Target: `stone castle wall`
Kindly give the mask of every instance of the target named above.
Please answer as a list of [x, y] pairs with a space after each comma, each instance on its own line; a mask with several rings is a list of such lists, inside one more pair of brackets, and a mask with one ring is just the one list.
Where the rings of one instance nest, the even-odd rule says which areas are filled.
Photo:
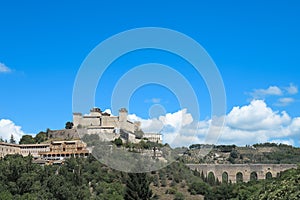
[[101, 126], [106, 127], [119, 127], [119, 121], [117, 116], [102, 116], [101, 121]]
[[78, 139], [79, 137], [77, 129], [64, 129], [60, 130], [50, 130], [46, 133], [48, 133], [48, 138], [52, 138], [63, 139], [67, 140], [70, 139]]
[[126, 109], [122, 108], [119, 112], [119, 116], [113, 116], [107, 113], [103, 113], [99, 108], [92, 108], [90, 114], [86, 115], [82, 115], [81, 113], [73, 113], [73, 120], [74, 128], [95, 128], [93, 129], [99, 128], [99, 132], [104, 132], [100, 130], [115, 128], [113, 129], [123, 129], [132, 133], [136, 132], [135, 131], [135, 130], [139, 130], [139, 123], [135, 123], [128, 121], [127, 116], [128, 118], [128, 113]]

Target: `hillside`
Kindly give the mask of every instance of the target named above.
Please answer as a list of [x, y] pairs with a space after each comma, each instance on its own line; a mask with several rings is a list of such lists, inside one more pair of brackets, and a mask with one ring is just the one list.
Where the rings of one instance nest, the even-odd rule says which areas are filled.
[[[91, 156], [87, 158], [73, 158], [67, 159], [63, 166], [52, 165], [46, 166], [42, 166], [32, 163], [31, 157], [23, 157], [20, 155], [7, 155], [4, 159], [0, 159], [0, 199], [12, 200], [13, 199], [23, 200], [32, 199], [59, 199], [63, 200], [76, 199], [95, 199], [119, 200], [124, 199], [125, 189], [128, 178], [128, 174], [111, 169], [100, 163]], [[154, 199], [191, 199], [189, 200], [203, 199], [203, 196], [190, 192], [190, 186], [196, 182], [205, 183], [182, 163], [176, 162], [167, 167], [155, 172], [147, 173], [147, 178], [149, 179]]]
[[272, 164], [293, 164], [300, 163], [300, 148], [295, 147], [283, 144], [266, 143], [262, 144], [255, 144], [251, 146], [240, 147], [233, 145], [217, 145], [213, 147], [210, 153], [204, 156], [201, 156], [201, 145], [192, 145], [187, 150], [182, 158], [184, 162], [189, 163], [198, 163], [221, 164], [245, 164], [249, 163]]
[[[58, 199], [62, 200], [77, 199], [93, 199], [120, 200], [124, 199], [126, 189], [128, 180], [128, 174], [111, 169], [100, 163], [91, 156], [87, 158], [73, 158], [67, 159], [64, 165], [60, 166], [51, 165], [49, 166], [42, 166], [32, 163], [31, 157], [23, 157], [19, 155], [9, 155], [0, 160], [0, 199], [12, 200], [39, 199]], [[274, 199], [288, 199], [295, 200], [300, 198], [300, 169], [293, 169], [282, 173], [276, 178], [245, 183], [232, 184], [230, 183], [221, 183], [217, 180], [213, 180], [196, 171], [191, 171], [182, 161], [178, 161], [158, 171], [147, 173], [146, 176], [153, 194], [153, 199], [178, 200], [194, 200], [198, 199], [215, 200], [232, 199], [230, 200], [245, 199], [257, 199], [261, 200]]]

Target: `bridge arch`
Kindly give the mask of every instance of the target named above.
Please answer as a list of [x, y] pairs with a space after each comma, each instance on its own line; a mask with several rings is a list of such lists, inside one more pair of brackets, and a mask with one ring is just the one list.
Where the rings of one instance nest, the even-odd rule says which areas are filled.
[[267, 180], [269, 180], [273, 178], [273, 176], [271, 172], [270, 171], [266, 173], [265, 178]]
[[242, 183], [244, 180], [244, 174], [241, 172], [237, 172], [236, 175], [236, 183]]
[[250, 181], [254, 181], [258, 180], [258, 175], [256, 171], [252, 171], [250, 175]]
[[229, 183], [229, 177], [228, 172], [224, 171], [222, 174], [222, 181], [221, 179], [222, 183]]
[[216, 181], [216, 177], [214, 172], [213, 171], [209, 171], [207, 175], [207, 183], [209, 183], [211, 185], [215, 185]]

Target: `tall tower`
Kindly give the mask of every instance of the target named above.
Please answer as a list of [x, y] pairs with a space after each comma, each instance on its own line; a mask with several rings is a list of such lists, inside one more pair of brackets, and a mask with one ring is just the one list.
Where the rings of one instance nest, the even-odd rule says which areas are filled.
[[90, 115], [93, 116], [101, 116], [102, 112], [100, 108], [95, 107], [90, 110]]
[[128, 110], [127, 112], [126, 108], [121, 108], [119, 111], [119, 122], [127, 122]]
[[80, 113], [73, 113], [73, 128], [77, 128], [80, 123], [81, 125], [82, 121], [82, 114]]

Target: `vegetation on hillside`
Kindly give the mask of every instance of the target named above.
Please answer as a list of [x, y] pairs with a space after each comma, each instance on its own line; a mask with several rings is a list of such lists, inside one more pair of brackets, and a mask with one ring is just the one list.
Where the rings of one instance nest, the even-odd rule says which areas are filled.
[[158, 171], [154, 171], [150, 173], [134, 174], [123, 173], [109, 168], [97, 161], [91, 155], [87, 158], [71, 158], [66, 160], [64, 164], [60, 166], [54, 165], [46, 166], [42, 166], [32, 163], [32, 157], [23, 157], [19, 155], [8, 155], [0, 161], [0, 199], [13, 200], [32, 199], [59, 199], [63, 200], [76, 199], [98, 199], [111, 200], [134, 199], [173, 199], [178, 200], [199, 199], [216, 200], [229, 199], [233, 200], [254, 199], [264, 200], [271, 199], [300, 199], [300, 168], [289, 170], [280, 174], [277, 179], [272, 179], [233, 184], [231, 182], [221, 183], [213, 177], [205, 177], [203, 173], [192, 171], [181, 161], [177, 161], [166, 167]]
[[20, 155], [9, 155], [0, 160], [0, 199], [4, 199], [8, 200], [12, 199], [16, 200], [39, 199], [59, 199], [63, 200], [76, 199], [114, 199], [119, 200], [123, 199], [124, 191], [124, 187], [122, 183], [122, 173], [114, 171], [102, 165], [92, 157], [84, 158], [73, 158], [66, 160], [65, 164], [61, 166], [57, 166], [53, 165], [49, 166], [42, 166], [32, 163], [32, 157], [23, 157]]
[[251, 181], [247, 183], [230, 184], [222, 184], [215, 186], [209, 188], [207, 194], [205, 194], [205, 199], [208, 200], [296, 200], [300, 199], [300, 187], [299, 183], [300, 177], [300, 168], [296, 169], [292, 169], [284, 172], [276, 179], [274, 179], [255, 181]]
[[199, 163], [222, 164], [246, 164], [250, 163], [273, 164], [289, 164], [300, 163], [300, 148], [299, 148], [284, 144], [266, 143], [261, 144], [247, 145], [244, 147], [239, 147], [235, 145], [219, 145], [213, 146], [209, 154], [203, 156], [199, 153], [204, 146], [205, 145], [197, 144], [191, 145], [183, 157], [184, 162], [189, 163]]
[[[20, 155], [8, 155], [0, 161], [0, 199], [7, 199], [5, 200], [15, 199], [19, 200], [24, 199], [60, 199], [64, 200], [71, 199], [105, 199], [109, 200], [134, 199], [164, 199], [165, 196], [170, 196], [175, 199], [183, 199], [187, 196], [194, 196], [198, 198], [195, 194], [191, 195], [187, 188], [195, 182], [201, 181], [199, 177], [195, 176], [183, 163], [179, 162], [174, 163], [159, 171], [148, 173], [129, 174], [120, 172], [109, 168], [100, 163], [91, 156], [87, 158], [73, 158], [67, 159], [63, 165], [59, 166], [56, 165], [42, 166], [32, 163], [32, 157], [23, 157]], [[158, 192], [163, 190], [163, 193]]]
[[32, 135], [23, 135], [19, 142], [19, 144], [34, 144], [38, 143], [38, 144], [43, 142], [46, 141], [48, 136], [47, 137], [47, 132], [44, 132], [43, 131], [39, 132], [34, 138]]

